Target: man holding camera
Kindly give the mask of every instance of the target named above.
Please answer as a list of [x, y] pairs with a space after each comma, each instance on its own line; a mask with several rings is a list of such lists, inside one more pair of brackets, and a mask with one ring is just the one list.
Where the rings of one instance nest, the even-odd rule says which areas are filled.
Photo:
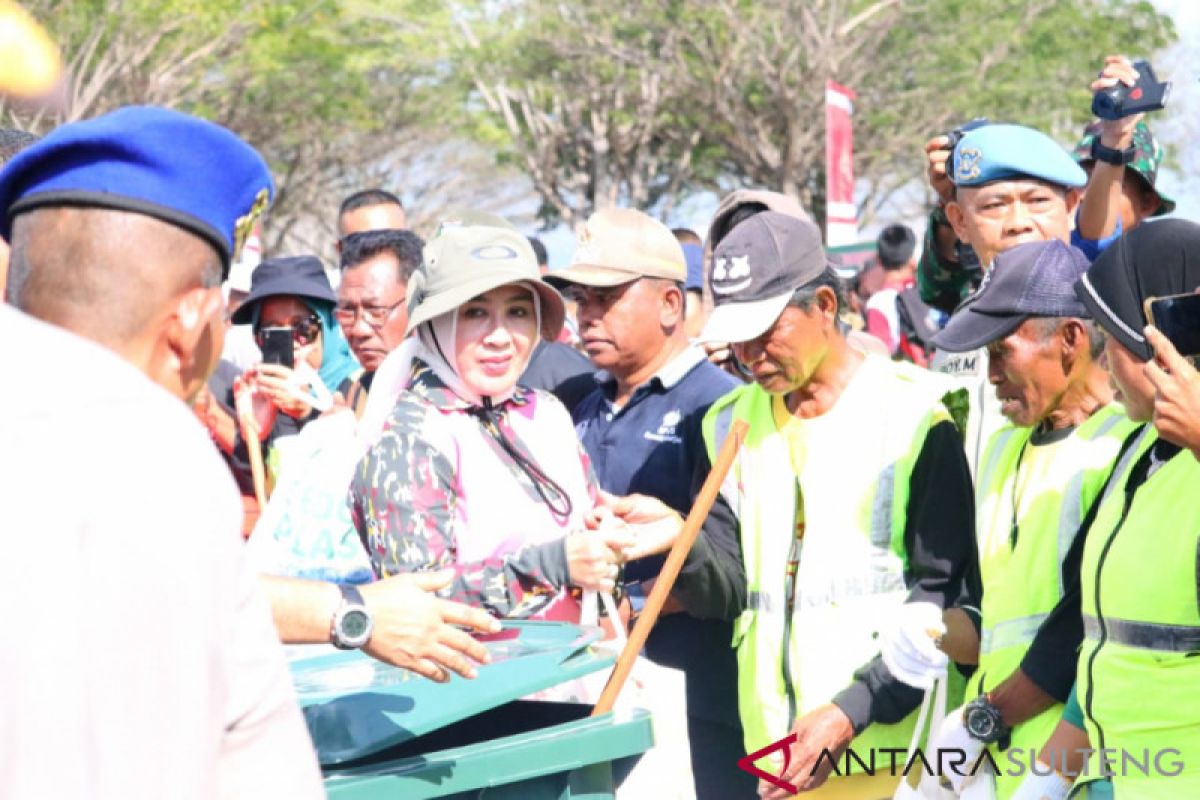
[[[1073, 154], [1088, 175], [1087, 190], [1078, 205], [1075, 228], [1069, 231], [1070, 243], [1093, 259], [1118, 237], [1148, 217], [1171, 212], [1175, 202], [1157, 192], [1155, 182], [1163, 152], [1143, 122], [1141, 111], [1114, 108], [1111, 101], [1093, 103], [1093, 111], [1101, 105], [1106, 117], [1089, 125]], [[978, 119], [948, 134], [932, 137], [926, 144], [929, 183], [940, 199], [931, 213], [924, 246], [918, 266], [918, 282], [924, 302], [950, 313], [978, 284], [991, 261], [974, 250], [974, 243], [958, 236], [946, 213], [947, 204], [954, 199], [954, 181], [948, 170], [956, 143], [965, 135], [989, 124], [986, 119]], [[1157, 84], [1149, 67], [1142, 62], [1133, 63], [1123, 56], [1109, 56], [1090, 88], [1096, 95], [1122, 89], [1128, 97], [1141, 77], [1143, 85]], [[1161, 108], [1165, 94], [1157, 105], [1145, 105], [1144, 109]], [[1142, 77], [1138, 67], [1150, 74]]]
[[[970, 125], [947, 136], [934, 137], [926, 145], [929, 183], [939, 195], [940, 205], [931, 213], [924, 251], [918, 266], [918, 285], [924, 302], [951, 312], [984, 277], [995, 255], [1021, 242], [1059, 238], [1094, 258], [1127, 230], [1149, 216], [1170, 211], [1174, 203], [1153, 191], [1160, 152], [1141, 121], [1142, 111], [1162, 107], [1164, 93], [1146, 64], [1111, 55], [1090, 87], [1097, 94], [1092, 108], [1106, 117], [1088, 144], [1087, 159], [1076, 155], [1091, 174], [1067, 168], [1065, 154], [1049, 138], [1021, 126]], [[962, 378], [973, 391], [967, 446], [969, 459], [975, 465], [987, 436], [1002, 423], [981, 376], [987, 372], [985, 351], [953, 357], [935, 356], [932, 368]], [[1028, 204], [997, 196], [1006, 182], [1022, 179], [1041, 182], [1051, 194], [1044, 197], [1027, 196]], [[997, 171], [996, 158], [1009, 161]], [[959, 159], [965, 141], [968, 158]]]
[[[1157, 171], [1163, 157], [1163, 150], [1143, 120], [1144, 114], [1138, 113], [1113, 119], [1099, 119], [1088, 126], [1074, 152], [1076, 159], [1089, 175], [1087, 191], [1078, 216], [1076, 243], [1092, 261], [1103, 248], [1098, 245], [1134, 228], [1144, 220], [1173, 211], [1176, 203], [1159, 192], [1156, 185]], [[1133, 87], [1140, 75], [1127, 57], [1109, 56], [1102, 71], [1090, 87], [1095, 92], [1110, 90], [1116, 86]]]

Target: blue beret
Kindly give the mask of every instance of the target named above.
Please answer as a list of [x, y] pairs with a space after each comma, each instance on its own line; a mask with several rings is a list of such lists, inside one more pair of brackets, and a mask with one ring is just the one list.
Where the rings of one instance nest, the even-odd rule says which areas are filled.
[[14, 216], [42, 206], [80, 206], [110, 208], [146, 214], [182, 228], [207, 240], [220, 254], [227, 272], [254, 224], [273, 196], [273, 185], [268, 167], [260, 155], [233, 133], [218, 125], [179, 112], [153, 107], [127, 107], [97, 118], [61, 126], [13, 158], [0, 173], [0, 235], [9, 239]]
[[954, 149], [951, 179], [959, 187], [975, 187], [998, 180], [1030, 178], [1069, 188], [1081, 188], [1087, 184], [1087, 175], [1063, 148], [1046, 135], [1034, 129], [1018, 125], [994, 124], [977, 128], [965, 134]]

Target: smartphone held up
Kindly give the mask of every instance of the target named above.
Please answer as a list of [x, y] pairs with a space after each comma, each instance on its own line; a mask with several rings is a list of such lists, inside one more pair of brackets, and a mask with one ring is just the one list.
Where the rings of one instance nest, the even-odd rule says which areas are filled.
[[294, 370], [294, 330], [290, 327], [266, 327], [260, 331], [260, 347], [263, 358], [263, 363], [281, 365]]
[[1200, 356], [1200, 294], [1192, 293], [1160, 297], [1151, 297], [1146, 299], [1144, 308], [1147, 320], [1157, 328], [1172, 344], [1180, 354], [1195, 364]]

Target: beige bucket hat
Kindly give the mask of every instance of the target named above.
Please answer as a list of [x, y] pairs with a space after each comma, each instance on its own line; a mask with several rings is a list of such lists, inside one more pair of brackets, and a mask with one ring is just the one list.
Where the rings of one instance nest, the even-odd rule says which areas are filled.
[[541, 309], [541, 338], [553, 342], [561, 330], [565, 317], [564, 301], [555, 288], [542, 280], [535, 255], [526, 238], [501, 217], [477, 212], [468, 212], [454, 219], [443, 221], [423, 250], [423, 267], [412, 275], [408, 284], [409, 335], [421, 324], [456, 309], [471, 299], [498, 287], [519, 282], [529, 283], [539, 295]]

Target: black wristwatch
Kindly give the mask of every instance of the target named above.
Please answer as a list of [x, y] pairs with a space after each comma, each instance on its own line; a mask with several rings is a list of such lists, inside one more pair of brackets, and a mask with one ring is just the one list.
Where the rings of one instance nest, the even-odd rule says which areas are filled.
[[365, 604], [361, 594], [355, 586], [339, 585], [343, 600], [333, 615], [331, 627], [331, 641], [334, 646], [343, 650], [359, 649], [369, 641], [373, 630], [373, 619]]
[[987, 699], [986, 695], [981, 694], [965, 706], [963, 710], [963, 720], [965, 729], [971, 737], [985, 744], [994, 744], [1008, 737], [1011, 729], [1003, 724], [1000, 711]]
[[1136, 158], [1136, 149], [1133, 145], [1123, 150], [1107, 147], [1102, 144], [1099, 135], [1092, 139], [1091, 154], [1093, 159], [1117, 166], [1124, 166], [1133, 162]]

